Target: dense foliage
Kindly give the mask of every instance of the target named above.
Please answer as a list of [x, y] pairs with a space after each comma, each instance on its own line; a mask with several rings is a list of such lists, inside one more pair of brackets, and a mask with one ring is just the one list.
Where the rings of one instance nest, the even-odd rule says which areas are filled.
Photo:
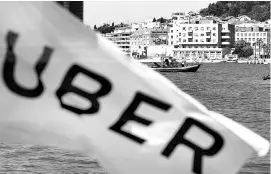
[[240, 57], [244, 57], [247, 58], [251, 56], [252, 54], [253, 56], [253, 48], [249, 45], [251, 44], [247, 44], [244, 40], [239, 40], [241, 41], [237, 41], [235, 45], [235, 51], [234, 49], [233, 54], [237, 54], [239, 58]]
[[94, 30], [99, 32], [103, 34], [108, 33], [110, 33], [114, 31], [116, 29], [114, 28], [121, 27], [125, 27], [129, 25], [127, 24], [121, 23], [116, 25], [115, 26], [114, 21], [111, 25], [106, 23], [105, 22], [102, 26], [96, 27], [98, 26], [94, 25]]
[[238, 15], [245, 15], [249, 16], [252, 20], [263, 21], [270, 19], [270, 1], [218, 1], [215, 3], [210, 3], [208, 7], [200, 10], [200, 15], [205, 16], [212, 15], [220, 17], [224, 17], [231, 16], [238, 17]]

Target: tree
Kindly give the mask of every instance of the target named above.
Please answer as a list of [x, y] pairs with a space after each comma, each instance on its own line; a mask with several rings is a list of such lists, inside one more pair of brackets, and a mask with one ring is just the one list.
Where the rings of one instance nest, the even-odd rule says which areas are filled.
[[222, 49], [222, 56], [224, 59], [225, 55], [232, 53], [231, 52], [231, 48], [227, 47], [223, 48]]
[[162, 17], [161, 17], [155, 21], [162, 23], [166, 23], [166, 19], [165, 19]]
[[246, 57], [246, 58], [252, 55], [253, 55], [253, 48], [249, 45], [251, 44], [247, 44], [244, 40], [239, 40], [241, 41], [237, 41], [237, 43], [235, 45], [235, 49], [232, 54], [237, 54], [239, 58], [240, 57]]
[[253, 48], [249, 45], [248, 45], [242, 48], [242, 56], [246, 58], [251, 57], [249, 56], [253, 55]]
[[97, 26], [95, 24], [94, 26], [94, 30], [97, 30]]
[[237, 57], [242, 57], [243, 51], [242, 53], [242, 49], [246, 46], [246, 42], [244, 40], [240, 40], [236, 42], [235, 45], [234, 50], [232, 54], [236, 54], [239, 56]]
[[210, 3], [207, 8], [205, 8], [201, 9], [199, 13], [203, 16], [211, 15], [220, 16], [218, 17], [225, 16], [233, 16], [237, 17], [239, 15], [246, 15], [255, 20], [260, 21], [265, 21], [269, 19], [270, 19], [270, 1], [218, 1], [215, 3]]
[[256, 44], [255, 42], [256, 46], [260, 47], [259, 48], [259, 57], [260, 59], [260, 54], [263, 43], [262, 39], [257, 39]]
[[152, 22], [156, 22], [156, 18], [154, 17]]

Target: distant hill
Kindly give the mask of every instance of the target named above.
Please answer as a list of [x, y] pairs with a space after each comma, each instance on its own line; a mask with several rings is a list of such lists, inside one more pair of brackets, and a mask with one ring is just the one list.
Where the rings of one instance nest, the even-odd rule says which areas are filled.
[[210, 3], [208, 7], [209, 8], [204, 8], [199, 11], [200, 15], [205, 16], [212, 15], [220, 17], [224, 17], [231, 16], [237, 17], [240, 15], [245, 15], [249, 16], [252, 20], [261, 21], [265, 21], [269, 19], [270, 19], [270, 1], [218, 1], [215, 3]]

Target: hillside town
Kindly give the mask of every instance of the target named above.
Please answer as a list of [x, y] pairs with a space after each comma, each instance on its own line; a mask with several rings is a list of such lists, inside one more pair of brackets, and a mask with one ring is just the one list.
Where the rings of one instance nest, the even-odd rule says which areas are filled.
[[249, 45], [253, 48], [253, 54], [247, 59], [270, 59], [270, 27], [271, 21], [270, 19], [263, 22], [256, 21], [245, 15], [239, 15], [238, 17], [230, 16], [225, 17], [207, 16], [202, 17], [199, 13], [190, 11], [189, 13], [177, 12], [171, 14], [171, 19], [166, 20], [162, 23], [154, 18], [141, 22], [131, 23], [123, 27], [116, 27], [113, 32], [103, 34], [101, 35], [110, 40], [118, 46], [127, 54], [132, 56], [137, 59], [143, 59], [157, 57], [164, 55], [188, 60], [199, 59], [208, 61], [213, 60], [222, 60], [227, 59], [231, 56], [238, 57], [237, 55], [232, 54], [236, 43], [241, 40], [245, 41]]

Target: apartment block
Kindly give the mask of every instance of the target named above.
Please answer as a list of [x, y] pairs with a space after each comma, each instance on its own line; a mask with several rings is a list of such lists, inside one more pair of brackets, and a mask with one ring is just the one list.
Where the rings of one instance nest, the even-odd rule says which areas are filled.
[[170, 28], [169, 35], [169, 44], [175, 47], [173, 56], [181, 58], [189, 58], [193, 57], [209, 59], [222, 59], [222, 48], [230, 48], [234, 47], [235, 36], [235, 32], [234, 25], [228, 24], [223, 24], [215, 23], [212, 21], [206, 22], [205, 20], [203, 23], [195, 24], [183, 24], [175, 25]]
[[112, 33], [103, 34], [102, 36], [106, 37], [108, 39], [117, 45], [121, 50], [127, 54], [130, 54], [131, 51], [130, 46], [130, 37], [134, 30], [130, 26], [128, 27], [123, 27], [115, 28], [114, 32]]
[[[254, 24], [250, 23], [252, 24], [246, 24], [236, 25], [235, 32], [235, 36], [236, 40], [235, 41], [243, 40], [250, 44], [253, 48], [254, 49], [254, 53], [256, 53], [257, 58], [260, 50], [260, 57], [264, 57], [264, 56], [265, 54], [263, 49], [259, 50], [259, 48], [257, 45], [255, 48], [254, 44], [258, 41], [256, 40], [260, 40], [270, 48], [270, 24], [268, 25]], [[266, 58], [267, 56], [267, 55], [265, 56]]]
[[[168, 43], [168, 30], [166, 29], [162, 29], [158, 28], [154, 29], [150, 29], [144, 28], [146, 29], [141, 29], [134, 32], [131, 36], [131, 51], [135, 53], [139, 53], [136, 55], [142, 55], [143, 52], [146, 51], [148, 46], [161, 45], [167, 45]], [[145, 56], [147, 56], [146, 54]]]

